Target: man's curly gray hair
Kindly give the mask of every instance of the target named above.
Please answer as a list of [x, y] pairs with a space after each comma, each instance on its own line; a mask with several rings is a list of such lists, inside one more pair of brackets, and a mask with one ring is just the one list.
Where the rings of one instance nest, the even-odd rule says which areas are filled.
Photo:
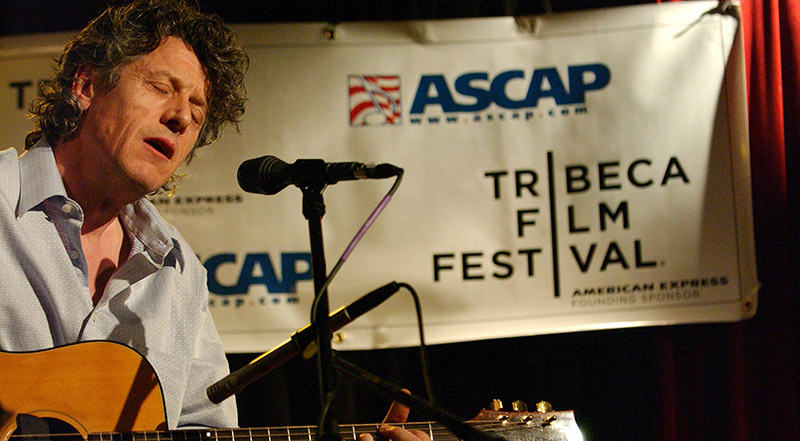
[[[117, 84], [121, 69], [134, 60], [155, 50], [165, 38], [172, 36], [179, 38], [191, 46], [199, 60], [209, 81], [207, 116], [196, 143], [195, 148], [209, 144], [216, 140], [227, 125], [237, 129], [244, 112], [245, 96], [244, 77], [250, 61], [243, 49], [235, 40], [231, 31], [218, 16], [201, 13], [197, 6], [188, 4], [183, 0], [138, 0], [124, 6], [110, 7], [90, 23], [74, 38], [68, 42], [58, 61], [53, 77], [39, 85], [40, 96], [33, 101], [30, 108], [36, 127], [25, 139], [25, 149], [30, 148], [44, 137], [51, 146], [56, 146], [74, 134], [83, 119], [83, 111], [72, 93], [72, 85], [79, 67], [89, 67], [96, 71], [101, 81], [100, 87], [110, 90]], [[175, 187], [174, 175], [163, 188], [169, 190]], [[187, 158], [188, 163], [194, 156], [194, 149]]]

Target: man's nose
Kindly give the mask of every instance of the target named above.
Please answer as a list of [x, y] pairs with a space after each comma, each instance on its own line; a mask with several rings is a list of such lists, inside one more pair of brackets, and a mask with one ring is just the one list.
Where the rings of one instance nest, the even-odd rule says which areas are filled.
[[191, 122], [192, 117], [190, 104], [188, 98], [178, 95], [171, 99], [162, 119], [162, 123], [166, 125], [173, 133], [182, 134]]

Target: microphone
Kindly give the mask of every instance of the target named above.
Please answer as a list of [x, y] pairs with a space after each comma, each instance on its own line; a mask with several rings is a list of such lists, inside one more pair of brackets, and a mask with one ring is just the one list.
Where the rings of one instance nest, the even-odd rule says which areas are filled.
[[[295, 332], [290, 338], [277, 347], [259, 356], [247, 365], [228, 375], [207, 388], [207, 396], [213, 403], [217, 404], [241, 390], [249, 384], [265, 375], [297, 355], [302, 354], [304, 358], [311, 358], [317, 351], [316, 334], [309, 324]], [[329, 320], [331, 332], [337, 330], [350, 323], [362, 315], [380, 304], [398, 291], [400, 287], [396, 281], [390, 283], [372, 291], [346, 306], [332, 313]]]
[[290, 184], [302, 187], [331, 184], [346, 180], [371, 179], [381, 179], [396, 176], [402, 173], [402, 169], [390, 164], [365, 164], [354, 162], [327, 163], [320, 159], [300, 159], [291, 164], [269, 155], [244, 161], [238, 168], [237, 179], [240, 186], [246, 192], [274, 195]]

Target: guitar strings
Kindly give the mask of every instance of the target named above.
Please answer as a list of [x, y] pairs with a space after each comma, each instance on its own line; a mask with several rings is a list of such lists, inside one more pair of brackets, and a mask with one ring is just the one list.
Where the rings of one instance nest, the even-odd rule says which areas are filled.
[[[51, 439], [86, 439], [90, 441], [137, 440], [175, 441], [181, 439], [186, 440], [211, 440], [215, 441], [242, 440], [267, 440], [272, 441], [281, 440], [313, 440], [311, 426], [287, 426], [283, 427], [243, 429], [212, 429], [126, 432], [99, 432], [91, 433], [85, 438], [79, 433], [52, 433], [47, 436]], [[453, 435], [449, 430], [438, 424], [422, 423], [395, 424], [410, 430], [421, 430], [429, 434], [433, 440], [446, 441], [456, 441], [460, 439]], [[531, 423], [499, 423], [493, 422], [467, 422], [472, 426], [480, 430], [486, 431], [490, 430], [500, 434], [520, 430], [520, 427], [531, 427]], [[366, 433], [375, 434], [380, 426], [375, 424], [350, 425], [356, 438], [361, 434]], [[42, 439], [42, 434], [11, 434], [6, 440], [13, 441], [22, 441], [34, 439]]]

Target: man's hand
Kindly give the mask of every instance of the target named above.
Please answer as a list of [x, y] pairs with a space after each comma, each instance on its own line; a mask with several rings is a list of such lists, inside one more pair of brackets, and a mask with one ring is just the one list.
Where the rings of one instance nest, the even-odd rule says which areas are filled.
[[[391, 423], [403, 423], [407, 420], [410, 410], [408, 407], [397, 402], [393, 402], [383, 422], [378, 430], [381, 435], [393, 441], [432, 441], [426, 432], [418, 430], [407, 430], [401, 427], [391, 425]], [[373, 437], [369, 434], [361, 434], [357, 441], [374, 441]], [[406, 389], [404, 392], [409, 393]]]

